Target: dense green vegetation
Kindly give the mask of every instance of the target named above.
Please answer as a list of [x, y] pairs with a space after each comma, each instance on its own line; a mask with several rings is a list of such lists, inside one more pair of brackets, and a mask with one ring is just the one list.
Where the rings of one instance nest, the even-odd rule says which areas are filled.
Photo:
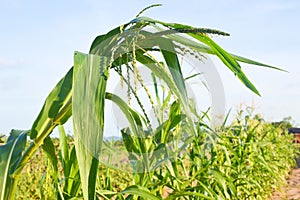
[[[202, 62], [203, 55], [216, 55], [224, 64], [249, 89], [259, 96], [258, 91], [244, 73], [239, 63], [242, 62], [275, 69], [277, 68], [229, 53], [211, 39], [211, 35], [230, 35], [222, 31], [204, 28], [195, 28], [184, 24], [168, 23], [140, 16], [142, 12], [131, 21], [95, 38], [88, 54], [74, 52], [74, 65], [48, 95], [42, 108], [30, 130], [12, 130], [5, 144], [0, 147], [0, 200], [15, 199], [85, 199], [93, 200], [97, 198], [110, 199], [247, 199], [263, 199], [270, 195], [274, 189], [280, 185], [294, 163], [297, 148], [292, 145], [292, 138], [279, 126], [275, 127], [256, 116], [241, 115], [229, 126], [223, 125], [212, 127], [205, 121], [209, 118], [206, 112], [198, 111], [186, 88], [186, 80], [200, 75], [184, 76], [181, 60], [187, 54]], [[107, 102], [114, 103], [128, 122], [128, 127], [120, 129], [122, 142], [108, 142], [103, 140], [104, 127], [107, 122], [104, 117]], [[127, 91], [127, 98], [122, 98], [116, 94], [107, 90], [107, 85], [115, 80], [111, 78], [113, 74], [119, 77]], [[138, 88], [143, 88], [154, 112], [158, 126], [152, 126], [144, 101], [137, 93]], [[62, 125], [68, 121], [72, 115], [74, 138], [67, 137]], [[153, 80], [151, 85], [146, 85], [139, 69], [147, 69]], [[58, 140], [50, 139], [53, 128], [58, 128], [60, 134]], [[158, 82], [163, 82], [168, 89], [162, 95], [158, 90]], [[133, 109], [130, 103], [133, 98], [141, 110]], [[117, 158], [125, 163], [113, 163], [112, 158]], [[149, 87], [154, 88], [154, 93], [150, 92]], [[119, 154], [118, 148], [125, 154]]]
[[[286, 183], [286, 178], [290, 170], [295, 164], [294, 158], [297, 152], [297, 148], [292, 142], [293, 136], [288, 134], [284, 123], [279, 127], [265, 121], [257, 115], [255, 116], [240, 116], [229, 126], [221, 128], [218, 132], [219, 136], [213, 148], [209, 149], [204, 146], [209, 145], [203, 142], [204, 134], [210, 130], [202, 130], [198, 138], [194, 138], [191, 144], [187, 147], [187, 151], [181, 155], [171, 168], [177, 168], [178, 173], [175, 177], [171, 169], [167, 165], [156, 172], [152, 175], [147, 188], [159, 199], [168, 197], [172, 199], [183, 195], [192, 199], [196, 197], [207, 199], [217, 199], [218, 196], [224, 199], [265, 199], [271, 195], [273, 191]], [[17, 192], [17, 199], [55, 199], [53, 195], [55, 182], [51, 176], [51, 167], [45, 154], [40, 149], [36, 155], [22, 172]], [[98, 197], [110, 199], [118, 195], [121, 198], [119, 193], [133, 184], [133, 175], [132, 173], [109, 168], [104, 165], [100, 165], [98, 181], [96, 188]], [[60, 164], [59, 169], [60, 187], [64, 188], [65, 182], [63, 175], [64, 171]], [[54, 138], [55, 150], [57, 156], [61, 151], [62, 147], [58, 138]], [[73, 147], [74, 141], [72, 137], [68, 137], [68, 148], [70, 151]], [[116, 141], [113, 146], [124, 146], [124, 142], [120, 141]], [[76, 196], [82, 197], [82, 193], [80, 190]]]

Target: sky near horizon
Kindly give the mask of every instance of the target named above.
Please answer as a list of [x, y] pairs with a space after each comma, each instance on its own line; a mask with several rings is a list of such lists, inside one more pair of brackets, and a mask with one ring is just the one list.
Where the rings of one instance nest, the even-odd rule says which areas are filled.
[[47, 95], [55, 85], [65, 74], [73, 64], [73, 51], [88, 52], [91, 43], [96, 36], [104, 33], [119, 25], [127, 22], [134, 18], [136, 14], [146, 6], [161, 2], [163, 6], [150, 9], [144, 15], [167, 22], [177, 22], [191, 25], [197, 27], [206, 27], [218, 29], [230, 33], [231, 37], [213, 37], [224, 49], [230, 52], [285, 69], [288, 73], [242, 64], [243, 70], [263, 96], [259, 97], [249, 91], [222, 63], [215, 61], [225, 89], [226, 101], [226, 110], [237, 108], [241, 105], [254, 106], [255, 112], [260, 113], [269, 121], [279, 121], [290, 115], [298, 127], [300, 122], [300, 69], [298, 60], [300, 56], [300, 1], [294, 0], [255, 0], [251, 1], [233, 0], [218, 0], [204, 1], [200, 0], [170, 1], [126, 1], [114, 0], [108, 1], [90, 0], [58, 1], [8, 0], [0, 0], [0, 122], [0, 134], [7, 134], [12, 129], [29, 129], [40, 110]]

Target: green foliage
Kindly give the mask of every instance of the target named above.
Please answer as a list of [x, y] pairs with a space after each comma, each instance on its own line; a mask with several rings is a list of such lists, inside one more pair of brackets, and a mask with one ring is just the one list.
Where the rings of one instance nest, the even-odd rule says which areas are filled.
[[72, 85], [72, 77], [73, 69], [71, 69], [59, 82], [55, 87], [50, 93], [47, 98], [42, 109], [37, 118], [33, 124], [31, 131], [30, 138], [38, 140], [38, 138], [45, 138], [52, 132], [53, 128], [51, 128], [53, 125], [64, 124], [68, 119], [71, 115], [70, 105], [70, 101]]
[[[41, 179], [40, 188], [41, 198], [73, 199], [82, 195], [84, 199], [94, 200], [98, 195], [106, 199], [183, 199], [233, 199], [242, 198], [249, 199], [268, 197], [274, 187], [278, 187], [292, 165], [295, 152], [289, 135], [279, 133], [277, 129], [259, 119], [240, 119], [228, 128], [223, 127], [219, 130], [210, 130], [203, 120], [204, 115], [198, 114], [189, 99], [178, 55], [184, 55], [186, 51], [215, 55], [232, 71], [243, 84], [253, 92], [259, 95], [258, 91], [242, 70], [239, 62], [247, 63], [277, 69], [277, 68], [231, 54], [223, 49], [209, 37], [213, 34], [226, 36], [230, 35], [218, 30], [203, 28], [195, 28], [187, 25], [175, 23], [167, 23], [140, 16], [143, 10], [135, 19], [95, 38], [91, 46], [89, 54], [75, 52], [74, 65], [49, 94], [42, 109], [33, 124], [30, 133], [31, 142], [25, 152], [26, 132], [13, 131], [6, 144], [0, 147], [1, 165], [1, 200], [14, 197], [17, 181], [25, 165], [41, 146], [47, 156], [47, 169]], [[122, 148], [126, 151], [132, 173], [115, 188], [116, 184], [113, 175], [119, 174], [110, 162], [107, 169], [105, 166], [98, 177], [100, 153], [108, 151], [108, 160], [114, 156], [113, 149], [108, 142], [103, 142], [105, 100], [110, 100], [119, 107], [129, 122], [129, 126], [121, 131], [123, 144]], [[153, 107], [155, 103], [152, 96], [136, 64], [140, 64], [152, 72], [158, 108], [155, 112], [159, 126], [155, 128], [151, 124], [143, 102], [137, 94], [138, 84], [144, 89]], [[117, 73], [128, 89], [128, 100], [133, 97], [141, 108], [141, 113], [134, 110], [121, 98], [115, 94], [106, 92], [106, 86], [111, 80], [109, 74], [113, 72]], [[69, 147], [62, 125], [73, 115], [74, 146]], [[57, 158], [57, 145], [48, 137], [56, 126], [60, 126], [59, 159]], [[161, 97], [157, 91], [157, 82], [164, 82], [170, 91], [166, 96]], [[130, 79], [131, 74], [134, 78], [134, 85]], [[169, 119], [163, 118], [166, 112]], [[149, 31], [149, 27], [157, 31]], [[155, 57], [153, 53], [161, 55]], [[48, 188], [52, 184], [53, 190]]]
[[74, 58], [73, 92], [72, 103], [73, 118], [74, 136], [77, 156], [84, 198], [87, 199], [95, 199], [95, 193], [98, 163], [98, 159], [101, 149], [103, 137], [104, 121], [104, 103], [106, 87], [107, 73], [107, 58], [93, 55], [87, 55], [76, 52]]
[[200, 148], [192, 148], [188, 158], [192, 161], [192, 167], [188, 168], [189, 174], [194, 176], [194, 186], [187, 191], [195, 191], [200, 194], [202, 190], [208, 192], [212, 198], [233, 199], [264, 199], [271, 196], [275, 188], [279, 188], [284, 183], [289, 171], [291, 167], [295, 165], [295, 157], [297, 149], [292, 142], [292, 136], [287, 134], [287, 130], [283, 133], [281, 128], [276, 128], [270, 124], [265, 122], [260, 118], [247, 116], [244, 118], [239, 118], [230, 126], [224, 129], [218, 131], [219, 138], [209, 152], [202, 148], [204, 145], [199, 138], [195, 138], [193, 146], [199, 146]]
[[[214, 131], [208, 129], [199, 124], [197, 134], [183, 152], [178, 153], [177, 158], [172, 160], [172, 163], [164, 165], [153, 173], [152, 171], [139, 174], [133, 174], [132, 178], [134, 182], [132, 185], [130, 177], [128, 181], [123, 184], [119, 190], [111, 189], [115, 192], [107, 194], [107, 190], [99, 189], [99, 193], [102, 197], [122, 199], [126, 197], [126, 195], [120, 198], [120, 189], [134, 188], [142, 193], [130, 193], [131, 195], [142, 196], [146, 199], [149, 199], [148, 194], [142, 194], [145, 189], [138, 189], [136, 185], [146, 188], [154, 195], [158, 198], [163, 199], [254, 199], [266, 199], [270, 197], [273, 191], [286, 183], [286, 178], [290, 170], [295, 164], [295, 157], [298, 153], [298, 147], [292, 143], [292, 136], [271, 124], [266, 122], [261, 118], [257, 116], [251, 117], [252, 116], [239, 117], [229, 126], [221, 128], [220, 130]], [[217, 139], [214, 142], [207, 138], [207, 134]], [[124, 139], [124, 145], [135, 144], [135, 142], [129, 142]], [[121, 178], [110, 175], [116, 181], [120, 180]], [[134, 146], [127, 151], [131, 151], [139, 146]], [[130, 176], [122, 173], [122, 177]], [[113, 173], [113, 169], [109, 169]], [[135, 178], [139, 175], [139, 179]]]
[[58, 195], [58, 199], [69, 199], [71, 198], [80, 196], [81, 190], [81, 183], [80, 179], [79, 168], [76, 153], [75, 146], [73, 146], [69, 147], [69, 143], [73, 140], [69, 141], [65, 133], [65, 131], [62, 125], [61, 125], [59, 126], [58, 127], [60, 136], [59, 139], [60, 143], [59, 148], [59, 155], [64, 177], [61, 181], [61, 187], [63, 187], [60, 194]]
[[[215, 131], [206, 128], [199, 124], [197, 130], [198, 136], [193, 138], [192, 142], [187, 145], [184, 151], [179, 153], [177, 159], [163, 165], [155, 171], [134, 174], [105, 166], [100, 164], [98, 171], [97, 194], [99, 198], [108, 199], [117, 198], [115, 199], [137, 198], [152, 199], [153, 195], [154, 197], [160, 199], [266, 199], [270, 197], [273, 191], [286, 183], [286, 178], [291, 167], [295, 165], [295, 156], [299, 153], [296, 146], [292, 143], [293, 137], [286, 132], [282, 132], [282, 128], [274, 127], [271, 123], [265, 122], [260, 116], [238, 116], [234, 122], [228, 126]], [[31, 194], [30, 198], [35, 199], [41, 196], [38, 189], [34, 189], [29, 181], [32, 180], [37, 184], [41, 176], [38, 174], [51, 172], [45, 168], [39, 172], [41, 165], [48, 166], [45, 159], [35, 158], [30, 165], [30, 173], [24, 172], [21, 178], [23, 184], [17, 196], [20, 197]], [[61, 179], [63, 189], [64, 199], [70, 199], [71, 197], [67, 195], [66, 181], [79, 180], [66, 175]], [[45, 189], [53, 187], [53, 182], [49, 183], [45, 182], [43, 188], [45, 191], [44, 198], [49, 199], [49, 194]], [[58, 145], [61, 141], [56, 141], [52, 139], [56, 152], [63, 147]], [[122, 142], [118, 141], [112, 143], [116, 146], [125, 146], [126, 140]], [[207, 134], [216, 138], [213, 145], [211, 140], [207, 139]], [[66, 145], [70, 155], [70, 150], [74, 151], [74, 145]], [[173, 128], [167, 128], [166, 122], [163, 129], [167, 132]], [[75, 197], [80, 197], [80, 191], [72, 196]], [[65, 169], [61, 169], [60, 177], [62, 177], [62, 171], [66, 174]], [[72, 138], [69, 138], [68, 143], [73, 143]], [[79, 188], [74, 186], [74, 182], [72, 188]], [[23, 178], [25, 174], [28, 178]], [[155, 161], [150, 158], [149, 161]], [[77, 167], [77, 175], [79, 175]]]
[[7, 140], [6, 136], [2, 134], [0, 134], [0, 144], [3, 143], [5, 143]]
[[[65, 123], [70, 116], [72, 112], [71, 107], [71, 97], [72, 79], [72, 75], [73, 69], [71, 69], [66, 75], [54, 88], [48, 96], [42, 109], [40, 113], [34, 123], [30, 132], [31, 139], [34, 139], [23, 154], [19, 153], [18, 162], [14, 167], [14, 173], [11, 177], [11, 184], [7, 186], [6, 190], [10, 192], [11, 197], [13, 197], [17, 186], [17, 182], [20, 174], [30, 158], [32, 157], [40, 146], [43, 145], [44, 141], [49, 136], [57, 125]], [[25, 139], [26, 141], [26, 134], [23, 134]], [[49, 150], [49, 156], [52, 150]], [[52, 160], [54, 158], [52, 154]], [[46, 144], [46, 146], [51, 147]]]
[[14, 130], [12, 130], [9, 136], [5, 145], [0, 146], [0, 199], [3, 200], [9, 199], [13, 199], [14, 187], [10, 187], [14, 184], [14, 176], [21, 158], [22, 158], [22, 154], [25, 148], [26, 142], [26, 138], [27, 134], [26, 131]]
[[17, 186], [17, 188], [14, 199], [26, 200], [31, 199], [41, 199], [41, 190], [43, 190], [45, 198], [49, 199], [48, 196], [48, 192], [46, 188], [53, 190], [55, 189], [52, 182], [50, 183], [47, 181], [50, 179], [45, 180], [43, 184], [41, 184], [41, 181], [42, 177], [46, 177], [46, 172], [48, 164], [47, 159], [44, 154], [42, 148], [38, 149], [34, 157], [31, 158], [20, 174], [19, 180]]

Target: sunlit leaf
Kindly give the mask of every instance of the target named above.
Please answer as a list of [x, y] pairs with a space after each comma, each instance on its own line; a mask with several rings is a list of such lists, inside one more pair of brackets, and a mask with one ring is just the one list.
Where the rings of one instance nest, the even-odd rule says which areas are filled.
[[51, 132], [48, 131], [50, 126], [54, 124], [64, 124], [72, 114], [71, 109], [71, 101], [70, 103], [71, 96], [72, 82], [73, 72], [73, 68], [71, 68], [64, 78], [63, 77], [50, 93], [47, 98], [42, 109], [39, 114], [32, 127], [31, 132], [30, 138], [33, 139], [43, 134], [48, 134], [45, 136], [44, 135], [41, 137], [45, 137], [50, 134]]
[[104, 104], [107, 78], [108, 76], [107, 65], [107, 58], [94, 55], [83, 54], [75, 51], [74, 60], [73, 95], [72, 100], [74, 136], [77, 157], [79, 166], [83, 192], [85, 199], [90, 199], [94, 200], [98, 165], [98, 160], [102, 145], [104, 125]]
[[12, 195], [13, 193], [12, 189], [16, 189], [15, 188], [11, 188], [12, 183], [14, 180], [13, 175], [18, 165], [18, 163], [22, 157], [22, 154], [25, 148], [27, 136], [26, 131], [14, 130], [12, 130], [6, 144], [0, 146], [0, 200], [2, 200], [13, 199], [14, 197], [9, 195]]
[[142, 197], [146, 199], [156, 200], [160, 200], [161, 199], [157, 197], [153, 194], [146, 188], [139, 186], [136, 185], [132, 185], [125, 189], [126, 190], [121, 191], [121, 193], [126, 194], [130, 194]]

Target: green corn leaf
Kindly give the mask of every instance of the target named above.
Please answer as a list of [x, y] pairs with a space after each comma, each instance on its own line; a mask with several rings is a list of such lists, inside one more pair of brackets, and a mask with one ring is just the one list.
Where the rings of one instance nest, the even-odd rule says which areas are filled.
[[225, 65], [242, 81], [242, 83], [252, 91], [258, 95], [260, 96], [259, 92], [258, 91], [254, 85], [248, 79], [241, 69], [241, 67], [238, 63], [229, 53], [224, 50], [217, 44], [211, 39], [207, 36], [202, 35], [190, 34], [188, 35], [190, 35], [196, 39], [204, 43], [212, 48], [212, 49]]
[[[72, 114], [71, 105], [71, 91], [72, 85], [73, 67], [68, 72], [64, 78], [62, 78], [48, 96], [45, 102], [43, 107], [35, 121], [31, 129], [30, 134], [31, 139], [35, 139], [34, 140], [27, 149], [24, 153], [15, 169], [15, 176], [18, 177], [22, 171], [23, 168], [31, 157], [33, 156], [36, 151], [43, 143], [45, 138], [50, 135], [53, 130], [58, 124], [62, 124], [66, 122]], [[12, 186], [13, 192], [17, 186], [15, 181]], [[12, 191], [12, 195], [14, 194]]]
[[230, 54], [235, 60], [245, 63], [255, 65], [269, 68], [285, 72], [287, 72], [287, 71], [280, 68], [269, 65], [259, 62], [253, 60], [240, 56], [234, 54]]
[[106, 47], [113, 42], [113, 37], [121, 33], [128, 24], [124, 24], [124, 25], [117, 27], [113, 29], [106, 34], [100, 35], [95, 38], [90, 48], [90, 54], [101, 55], [99, 54], [103, 55], [104, 52], [110, 49], [101, 49], [99, 48], [101, 43], [106, 42], [106, 44], [105, 45], [101, 45], [101, 47], [106, 46]]
[[70, 159], [68, 165], [69, 166], [68, 177], [65, 177], [67, 181], [64, 190], [70, 197], [74, 197], [78, 195], [81, 190], [81, 185], [79, 169], [78, 163], [77, 159], [75, 146], [74, 145], [70, 152]]
[[177, 86], [177, 87], [182, 95], [185, 102], [186, 104], [188, 101], [188, 99], [185, 84], [178, 58], [173, 44], [171, 40], [165, 40], [167, 39], [163, 40], [160, 40], [163, 42], [159, 42], [159, 46], [161, 50], [162, 54], [171, 73], [174, 81]]
[[209, 197], [213, 197], [215, 200], [217, 197], [217, 196], [216, 192], [212, 189], [211, 188], [209, 185], [207, 185], [200, 181], [198, 181], [198, 183], [204, 190], [206, 192], [211, 196]]
[[[46, 137], [42, 146], [43, 149], [51, 163], [53, 167], [54, 171], [58, 172], [58, 168], [57, 167], [58, 161], [56, 156], [55, 149], [54, 145], [50, 137]], [[56, 175], [58, 175], [57, 173]]]
[[210, 47], [212, 49], [206, 48], [205, 52], [206, 51], [207, 52], [211, 51], [220, 58], [223, 63], [234, 73], [235, 73], [245, 86], [255, 93], [260, 96], [259, 92], [258, 91], [255, 87], [242, 71], [240, 66], [235, 59], [236, 58], [242, 62], [246, 62], [246, 63], [258, 65], [271, 68], [280, 69], [274, 67], [257, 62], [244, 58], [235, 56], [231, 56], [229, 53], [224, 50], [212, 40], [207, 36], [204, 34], [210, 34], [229, 35], [221, 31], [210, 29], [206, 29], [208, 30], [202, 29], [198, 30], [193, 27], [186, 25], [175, 23], [167, 23], [145, 17], [139, 17], [134, 20], [134, 22], [139, 23], [143, 22], [144, 23], [146, 22], [154, 24], [160, 24], [168, 28], [170, 28], [174, 30], [174, 34], [177, 30], [179, 33], [181, 29], [185, 29], [185, 31], [184, 32]]
[[[194, 41], [189, 38], [182, 36], [178, 34], [171, 34], [166, 36], [169, 38], [174, 41], [187, 46], [199, 52], [215, 55], [217, 54], [211, 49], [213, 48], [210, 47]], [[255, 61], [251, 59], [240, 56], [230, 53], [229, 53], [233, 59], [234, 58], [237, 61], [249, 64], [273, 69], [286, 72], [287, 71], [280, 68]], [[153, 26], [160, 31], [162, 31], [164, 30], [156, 26]]]
[[68, 176], [68, 168], [69, 168], [67, 164], [69, 161], [70, 160], [69, 157], [68, 143], [65, 131], [63, 125], [59, 125], [58, 127], [59, 135], [59, 153], [61, 160], [62, 166], [64, 170], [64, 172], [66, 168], [65, 176]]
[[[167, 35], [167, 38], [171, 39], [172, 41], [177, 42], [181, 44], [189, 47], [199, 52], [215, 55], [217, 54], [211, 49], [213, 48], [210, 47], [194, 41], [189, 38], [182, 36], [178, 34], [169, 34], [171, 35]], [[251, 59], [240, 56], [230, 53], [229, 54], [237, 61], [242, 62], [248, 64], [255, 65], [259, 66], [273, 69], [286, 72], [287, 71], [280, 68], [255, 61]], [[165, 30], [161, 28], [154, 25], [152, 26], [161, 32]]]
[[43, 187], [46, 179], [46, 175], [47, 175], [45, 171], [42, 175], [42, 177], [40, 179], [39, 183], [39, 187], [41, 199], [45, 199], [45, 195], [44, 192], [45, 194], [44, 190], [45, 191]]
[[226, 182], [227, 182], [224, 176], [217, 170], [211, 170], [212, 173], [215, 179], [222, 187], [221, 191], [223, 191], [226, 198], [226, 199], [230, 199], [230, 195], [229, 195], [227, 190], [227, 186]]
[[188, 108], [188, 106], [186, 103], [185, 99], [181, 93], [174, 80], [170, 75], [159, 62], [150, 57], [151, 56], [145, 55], [141, 52], [143, 51], [137, 51], [136, 54], [136, 59], [141, 63], [151, 70], [153, 74], [167, 84], [167, 85], [172, 92], [179, 100], [182, 103], [183, 107]]
[[183, 191], [182, 193], [180, 190], [180, 192], [169, 195], [165, 200], [171, 200], [176, 198], [177, 197], [193, 197], [195, 199], [199, 199], [197, 198], [201, 199], [214, 200], [214, 198], [206, 196], [206, 195], [200, 193], [194, 192], [187, 192]]
[[[41, 191], [42, 197], [43, 199], [43, 184], [46, 178], [46, 176], [50, 175], [53, 180], [54, 187], [54, 191], [56, 191], [56, 193], [59, 189], [58, 182], [59, 171], [58, 170], [58, 160], [55, 151], [55, 147], [50, 137], [49, 136], [45, 138], [43, 143], [42, 148], [47, 157], [50, 162], [49, 161], [48, 167], [53, 167], [47, 172], [45, 172], [45, 176], [42, 178], [40, 188], [41, 186]], [[49, 174], [47, 175], [47, 174], [49, 171]]]
[[[34, 139], [41, 136], [45, 138], [46, 136], [50, 134], [57, 123], [58, 124], [64, 124], [68, 119], [71, 115], [71, 96], [72, 82], [73, 68], [71, 68], [64, 78], [59, 81], [59, 82], [51, 92], [48, 96], [41, 111], [35, 121], [32, 127], [31, 132], [30, 139]], [[51, 130], [48, 129], [52, 126]], [[45, 133], [47, 135], [41, 135]], [[53, 126], [54, 123], [54, 127]]]
[[161, 142], [167, 142], [168, 137], [168, 134], [164, 135], [162, 135], [162, 130], [165, 133], [170, 133], [168, 132], [182, 122], [182, 120], [186, 118], [187, 117], [183, 114], [178, 114], [180, 115], [175, 115], [170, 118], [164, 122], [159, 126], [155, 129], [154, 134], [155, 139], [160, 141]]
[[129, 194], [138, 196], [142, 197], [146, 199], [153, 200], [160, 200], [162, 199], [155, 196], [155, 195], [150, 192], [147, 188], [136, 185], [133, 185], [126, 188], [126, 189], [120, 192], [120, 193], [125, 194]]
[[11, 186], [14, 179], [13, 175], [20, 160], [22, 156], [22, 154], [25, 148], [27, 136], [26, 131], [14, 130], [12, 130], [6, 144], [0, 146], [0, 200], [3, 200], [14, 199], [14, 191], [10, 191], [13, 189]]
[[72, 102], [74, 136], [76, 151], [80, 173], [81, 180], [84, 199], [89, 200], [95, 200], [95, 195], [96, 181], [99, 161], [98, 160], [100, 153], [103, 139], [104, 121], [104, 105], [107, 77], [108, 79], [108, 63], [107, 58], [94, 55], [89, 55], [75, 52], [74, 59], [73, 95]]
[[79, 173], [79, 169], [76, 154], [75, 148], [74, 145], [69, 153], [68, 143], [68, 139], [66, 135], [64, 127], [60, 124], [58, 127], [60, 139], [59, 152], [60, 157], [60, 161], [61, 161], [64, 174], [64, 182], [63, 193], [66, 198], [73, 197], [77, 196], [80, 191], [81, 187], [80, 177]]
[[[107, 190], [97, 190], [97, 194], [101, 196], [102, 198], [106, 200], [110, 200], [112, 198], [107, 198], [106, 195], [112, 196], [118, 193], [113, 191]], [[123, 199], [125, 198], [120, 198]]]
[[137, 160], [138, 158], [139, 157], [135, 154], [138, 154], [142, 151], [139, 148], [137, 143], [138, 143], [134, 138], [132, 134], [130, 134], [130, 130], [128, 128], [126, 129], [121, 130], [122, 138], [123, 141], [127, 151], [129, 155], [129, 159], [132, 160]]
[[129, 123], [132, 130], [135, 135], [140, 135], [140, 132], [143, 131], [142, 116], [140, 115], [129, 107], [125, 101], [118, 96], [114, 94], [110, 93], [106, 93], [105, 96], [106, 100], [110, 100], [117, 105], [125, 116]]

